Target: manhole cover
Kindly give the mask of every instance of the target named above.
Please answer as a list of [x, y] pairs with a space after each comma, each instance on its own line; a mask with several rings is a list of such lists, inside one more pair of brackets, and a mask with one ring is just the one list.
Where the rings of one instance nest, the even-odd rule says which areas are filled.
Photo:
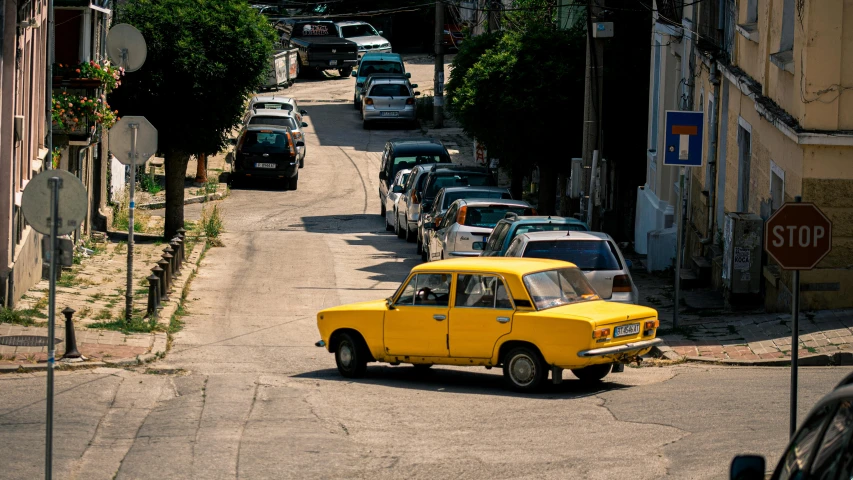
[[[50, 340], [45, 336], [41, 336], [22, 335], [18, 336], [4, 336], [0, 337], [0, 345], [23, 347], [31, 347], [48, 346]], [[54, 343], [56, 344], [63, 341], [60, 339], [55, 339]]]

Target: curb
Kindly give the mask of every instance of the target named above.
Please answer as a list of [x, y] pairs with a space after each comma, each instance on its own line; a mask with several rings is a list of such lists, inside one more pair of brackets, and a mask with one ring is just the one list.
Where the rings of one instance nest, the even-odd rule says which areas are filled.
[[[791, 358], [756, 360], [722, 359], [710, 357], [686, 356], [682, 356], [674, 352], [671, 347], [663, 346], [654, 346], [650, 353], [655, 356], [664, 358], [669, 360], [732, 366], [790, 366], [791, 362]], [[805, 356], [798, 359], [798, 366], [846, 366], [853, 365], [853, 352], [837, 352], [830, 354], [817, 354]]]
[[[215, 193], [202, 196], [194, 196], [185, 199], [184, 204], [185, 205], [204, 203], [208, 201], [219, 200], [225, 197], [225, 193], [216, 191]], [[161, 202], [155, 202], [144, 204], [140, 204], [136, 206], [137, 209], [152, 210], [165, 208], [167, 202], [163, 201]]]
[[[164, 357], [168, 350], [168, 334], [157, 332], [154, 336], [150, 353], [142, 354], [132, 357], [122, 359], [99, 361], [88, 361], [71, 363], [57, 360], [55, 370], [75, 370], [102, 367], [125, 367], [143, 365]], [[205, 241], [197, 243], [184, 266], [181, 277], [174, 283], [175, 291], [174, 295], [178, 295], [178, 300], [170, 303], [159, 313], [158, 324], [169, 326], [172, 316], [184, 302], [185, 298], [184, 293], [188, 280], [197, 272], [202, 254], [206, 245], [206, 238]], [[47, 363], [39, 363], [37, 364], [20, 364], [0, 365], [0, 374], [11, 373], [23, 373], [47, 371]]]

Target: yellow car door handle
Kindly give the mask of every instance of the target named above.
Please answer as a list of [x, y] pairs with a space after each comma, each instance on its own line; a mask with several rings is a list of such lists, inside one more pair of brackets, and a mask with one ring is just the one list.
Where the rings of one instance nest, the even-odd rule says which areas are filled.
[[510, 321], [510, 317], [497, 317], [497, 321], [500, 323], [507, 323]]
[[446, 319], [446, 316], [444, 315], [435, 314], [437, 315], [433, 315], [433, 318], [438, 321], [442, 321]]

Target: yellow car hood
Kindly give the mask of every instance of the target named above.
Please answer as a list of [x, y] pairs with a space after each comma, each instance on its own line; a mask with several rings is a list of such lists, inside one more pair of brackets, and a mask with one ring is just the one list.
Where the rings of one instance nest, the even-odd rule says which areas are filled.
[[386, 299], [375, 300], [346, 304], [325, 309], [319, 313], [345, 311], [383, 311], [387, 310]]

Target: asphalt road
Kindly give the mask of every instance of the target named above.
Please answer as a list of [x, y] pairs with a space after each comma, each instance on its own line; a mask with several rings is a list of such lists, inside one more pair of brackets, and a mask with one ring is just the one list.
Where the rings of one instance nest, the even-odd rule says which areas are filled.
[[[530, 396], [503, 391], [497, 370], [438, 368], [420, 375], [410, 366], [370, 366], [366, 380], [348, 381], [337, 375], [332, 355], [313, 345], [318, 338], [314, 315], [321, 307], [388, 296], [416, 262], [415, 247], [384, 231], [377, 194], [379, 152], [388, 138], [414, 132], [385, 130], [364, 131], [351, 104], [333, 101], [351, 99], [352, 79], [326, 79], [301, 83], [286, 92], [302, 100], [309, 113], [308, 154], [297, 191], [284, 191], [275, 185], [257, 184], [235, 190], [222, 204], [225, 217], [224, 247], [210, 249], [192, 286], [185, 328], [176, 337], [164, 364], [182, 370], [168, 374], [150, 374], [142, 370], [101, 369], [57, 374], [55, 477], [73, 479], [365, 478], [582, 479], [725, 479], [731, 456], [745, 452], [765, 454], [774, 464], [787, 442], [788, 368], [739, 368], [686, 365], [625, 369], [594, 389], [580, 387], [566, 371], [564, 383]], [[44, 374], [0, 376], [0, 478], [35, 478], [43, 475]], [[800, 417], [850, 370], [846, 368], [808, 368], [801, 375]], [[429, 65], [413, 65], [414, 78], [424, 86], [432, 76]]]

